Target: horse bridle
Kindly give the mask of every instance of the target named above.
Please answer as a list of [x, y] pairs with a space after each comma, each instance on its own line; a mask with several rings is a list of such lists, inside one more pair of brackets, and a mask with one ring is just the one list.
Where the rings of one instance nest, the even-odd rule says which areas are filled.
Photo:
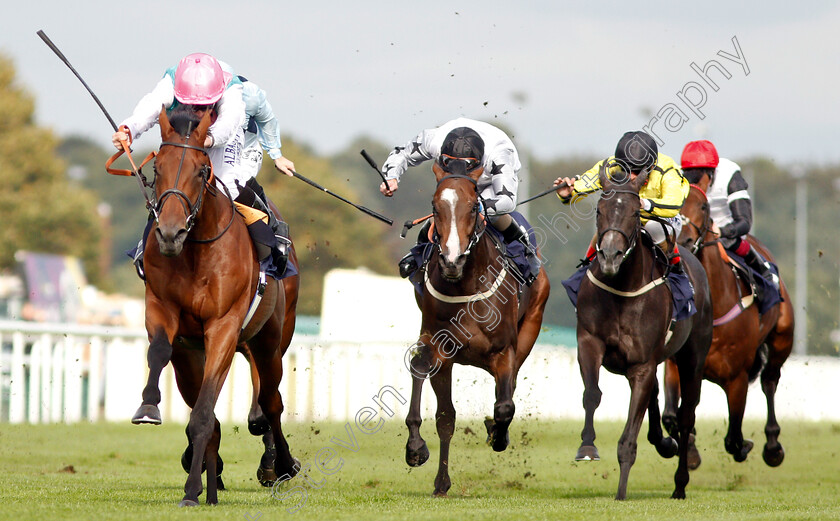
[[[690, 249], [691, 253], [696, 255], [699, 250], [716, 243], [720, 239], [716, 239], [706, 242], [704, 237], [711, 231], [712, 225], [711, 213], [708, 207], [708, 199], [706, 198], [707, 209], [702, 227], [699, 227], [690, 220], [687, 216], [680, 214], [680, 218], [682, 222], [683, 226], [690, 225], [697, 232], [698, 236], [694, 241]], [[705, 192], [698, 185], [691, 185], [700, 190], [705, 196]]]
[[[183, 150], [175, 180], [175, 188], [167, 189], [161, 194], [152, 210], [157, 224], [160, 212], [167, 198], [174, 195], [181, 204], [187, 215], [185, 227], [188, 234], [195, 224], [197, 215], [201, 208], [205, 191], [212, 188], [210, 181], [213, 177], [212, 168], [206, 148], [190, 145], [185, 142], [189, 137], [188, 134], [184, 143], [165, 141], [161, 143], [160, 147], [167, 146], [182, 148]], [[177, 188], [185, 158], [187, 149], [200, 151], [208, 158], [208, 162], [199, 169], [198, 177], [202, 180], [204, 187], [199, 193], [195, 205], [186, 194]], [[231, 220], [217, 236], [209, 239], [200, 239], [188, 238], [191, 242], [204, 243], [213, 242], [222, 236], [232, 225], [235, 213], [233, 201], [226, 187], [222, 185], [231, 201]]]
[[[620, 233], [626, 240], [629, 245], [622, 258], [622, 262], [628, 257], [635, 247], [639, 233], [640, 225], [636, 225], [631, 235], [629, 235], [619, 228], [610, 227], [606, 228], [603, 232], [599, 232], [597, 238], [595, 248], [597, 252], [601, 251], [600, 243], [607, 232], [614, 231]], [[640, 199], [641, 199], [639, 193], [629, 190], [624, 190], [612, 189], [603, 193], [617, 194], [620, 193], [633, 195]], [[636, 216], [640, 213], [637, 209]], [[595, 209], [597, 213], [599, 210]]]
[[[471, 250], [478, 242], [486, 229], [486, 226], [480, 226], [482, 221], [480, 217], [480, 212], [476, 211], [475, 223], [466, 248], [464, 252], [465, 256], [469, 255]], [[484, 207], [484, 201], [478, 190], [477, 181], [468, 175], [460, 174], [448, 174], [436, 182], [438, 187], [444, 180], [451, 179], [464, 179], [470, 181], [474, 188], [477, 198], [476, 206], [480, 205]], [[439, 253], [442, 253], [442, 246], [439, 241], [436, 241]], [[433, 204], [433, 215], [437, 214]]]

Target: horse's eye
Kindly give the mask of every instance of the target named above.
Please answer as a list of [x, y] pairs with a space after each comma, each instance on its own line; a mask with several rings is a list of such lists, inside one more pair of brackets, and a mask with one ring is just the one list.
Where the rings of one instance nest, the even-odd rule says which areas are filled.
[[477, 202], [472, 208], [471, 212], [472, 214], [476, 214], [477, 213], [479, 208], [479, 204]]

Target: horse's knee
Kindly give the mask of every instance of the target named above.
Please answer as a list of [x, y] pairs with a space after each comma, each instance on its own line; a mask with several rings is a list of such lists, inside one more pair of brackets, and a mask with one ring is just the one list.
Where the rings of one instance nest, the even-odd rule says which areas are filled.
[[620, 440], [618, 444], [617, 453], [618, 460], [620, 464], [634, 464], [635, 462], [637, 451], [637, 442], [632, 440]]

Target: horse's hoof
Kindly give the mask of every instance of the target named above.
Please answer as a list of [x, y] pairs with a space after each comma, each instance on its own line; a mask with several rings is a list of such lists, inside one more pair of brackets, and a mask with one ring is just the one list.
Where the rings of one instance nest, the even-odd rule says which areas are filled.
[[268, 421], [265, 416], [261, 416], [255, 420], [248, 420], [248, 429], [251, 434], [255, 436], [259, 436], [267, 433], [270, 429], [270, 425]]
[[682, 500], [686, 499], [686, 496], [684, 488], [683, 490], [675, 490], [670, 498], [674, 499], [678, 499]]
[[783, 462], [785, 454], [782, 446], [779, 443], [777, 449], [768, 449], [766, 444], [763, 451], [763, 458], [766, 464], [771, 467], [778, 467]]
[[256, 475], [258, 480], [263, 487], [271, 487], [278, 478], [276, 473], [273, 468], [268, 468], [268, 469], [260, 467], [257, 471]]
[[137, 410], [131, 420], [131, 423], [136, 425], [145, 424], [160, 425], [162, 421], [159, 409], [156, 405], [142, 404]]
[[753, 441], [746, 438], [743, 442], [742, 448], [733, 455], [733, 459], [737, 462], [742, 462], [746, 460], [749, 452], [751, 451], [754, 445]]
[[447, 498], [448, 496], [447, 491], [437, 491], [437, 490], [433, 492], [432, 496], [438, 498]]
[[696, 470], [702, 464], [702, 459], [699, 452], [694, 443], [690, 443], [689, 448], [688, 446], [687, 465], [689, 470]]
[[221, 475], [217, 475], [216, 481], [217, 483], [217, 490], [225, 490], [225, 486], [223, 481]]
[[597, 449], [594, 445], [590, 446], [581, 445], [577, 452], [575, 457], [575, 461], [600, 461], [600, 457]]
[[198, 502], [194, 500], [183, 499], [178, 505], [180, 507], [195, 507], [200, 506]]
[[494, 451], [499, 452], [505, 451], [509, 444], [509, 432], [507, 429], [503, 438], [499, 437], [495, 433], [491, 445]]
[[677, 454], [679, 449], [678, 442], [674, 438], [670, 437], [664, 437], [656, 447], [657, 451], [661, 457], [666, 458], [671, 458]]
[[430, 454], [426, 443], [423, 441], [421, 446], [417, 449], [411, 449], [408, 443], [406, 446], [406, 454], [405, 459], [407, 464], [412, 467], [418, 467], [424, 465], [429, 458]]

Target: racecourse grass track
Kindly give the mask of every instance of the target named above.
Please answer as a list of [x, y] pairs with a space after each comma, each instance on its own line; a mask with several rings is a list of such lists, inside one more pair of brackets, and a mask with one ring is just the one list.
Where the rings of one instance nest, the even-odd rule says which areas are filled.
[[[329, 441], [334, 437], [353, 445], [343, 423], [287, 423], [286, 432], [293, 454], [305, 464], [313, 464], [316, 453], [329, 446], [344, 463], [334, 475], [325, 476], [312, 468], [306, 503], [290, 514], [299, 494], [281, 501], [256, 482], [255, 472], [261, 451], [260, 439], [250, 435], [244, 425], [223, 425], [221, 451], [227, 490], [219, 493], [219, 506], [202, 505], [192, 509], [178, 509], [186, 476], [179, 463], [185, 444], [184, 425], [134, 426], [128, 424], [24, 425], [0, 424], [0, 518], [5, 520], [50, 519], [102, 520], [107, 519], [251, 519], [269, 520], [390, 519], [457, 519], [670, 520], [759, 520], [840, 519], [840, 424], [783, 421], [781, 439], [787, 452], [784, 463], [774, 470], [762, 462], [763, 422], [746, 422], [743, 433], [757, 443], [746, 463], [736, 463], [723, 451], [724, 420], [698, 423], [698, 446], [704, 459], [700, 468], [692, 472], [685, 502], [670, 499], [677, 459], [661, 459], [646, 441], [646, 424], [640, 436], [638, 456], [630, 475], [627, 502], [614, 501], [618, 478], [616, 444], [624, 423], [596, 421], [601, 462], [573, 462], [583, 421], [545, 421], [517, 418], [511, 426], [511, 445], [505, 453], [494, 453], [486, 444], [481, 420], [459, 420], [452, 445], [450, 468], [453, 484], [447, 499], [432, 498], [438, 443], [433, 421], [425, 420], [421, 431], [432, 453], [424, 467], [410, 469], [403, 460], [406, 429], [397, 416], [386, 421], [381, 431], [366, 435], [353, 428], [358, 452]], [[280, 495], [305, 482], [298, 478], [277, 491]]]

